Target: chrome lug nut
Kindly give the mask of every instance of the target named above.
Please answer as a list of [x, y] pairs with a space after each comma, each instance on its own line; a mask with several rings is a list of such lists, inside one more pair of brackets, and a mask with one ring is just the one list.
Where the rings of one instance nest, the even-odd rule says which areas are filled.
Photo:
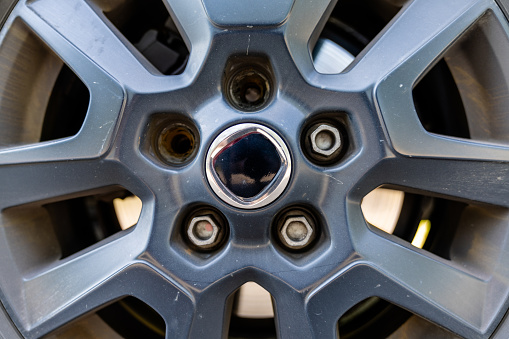
[[309, 136], [310, 140], [311, 150], [316, 154], [327, 158], [337, 154], [341, 147], [342, 146], [341, 135], [337, 128], [329, 124], [323, 123], [314, 125], [311, 129], [311, 132]]
[[301, 215], [302, 216], [290, 216], [286, 218], [283, 225], [280, 230], [280, 238], [285, 246], [291, 249], [302, 249], [309, 245], [312, 241], [314, 237], [314, 226], [312, 221], [305, 216]]
[[210, 249], [217, 245], [221, 240], [222, 231], [219, 224], [212, 215], [200, 215], [192, 218], [189, 222], [187, 228], [187, 235], [192, 244], [202, 249]]

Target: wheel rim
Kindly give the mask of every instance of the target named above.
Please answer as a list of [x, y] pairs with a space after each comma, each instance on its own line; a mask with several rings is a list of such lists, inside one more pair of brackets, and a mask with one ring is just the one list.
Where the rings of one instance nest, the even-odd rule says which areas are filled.
[[[166, 322], [166, 337], [222, 337], [227, 329], [230, 296], [243, 284], [252, 280], [270, 292], [275, 302], [277, 336], [284, 338], [336, 338], [338, 319], [351, 308], [370, 297], [381, 297], [464, 337], [490, 337], [506, 312], [509, 288], [505, 257], [507, 231], [499, 227], [490, 233], [499, 240], [482, 263], [445, 260], [367, 227], [360, 205], [364, 196], [382, 184], [470, 203], [496, 205], [500, 220], [506, 218], [509, 205], [509, 148], [504, 145], [440, 136], [424, 131], [415, 110], [411, 91], [416, 82], [455, 40], [488, 11], [506, 34], [509, 30], [502, 12], [494, 2], [481, 0], [451, 1], [412, 0], [358, 58], [341, 74], [322, 74], [315, 71], [309, 48], [334, 6], [331, 2], [280, 1], [259, 3], [255, 11], [231, 1], [221, 7], [210, 1], [167, 1], [167, 6], [191, 51], [183, 74], [168, 76], [156, 75], [134, 52], [97, 8], [79, 0], [19, 2], [6, 22], [4, 31], [21, 19], [80, 77], [90, 91], [90, 105], [82, 129], [75, 137], [0, 150], [0, 185], [5, 193], [0, 199], [1, 211], [17, 206], [46, 203], [118, 184], [141, 198], [144, 207], [136, 228], [109, 238], [67, 258], [24, 269], [15, 259], [2, 261], [0, 283], [2, 302], [21, 334], [31, 339], [50, 332], [71, 320], [128, 294], [153, 307]], [[276, 132], [290, 149], [293, 171], [287, 189], [272, 203], [259, 209], [243, 210], [224, 203], [210, 188], [204, 172], [208, 148], [222, 131], [241, 122], [260, 124]], [[241, 112], [224, 100], [224, 71], [228, 64], [236, 61], [262, 63], [272, 70], [278, 92], [268, 104], [252, 112]], [[162, 163], [150, 153], [151, 126], [162, 116], [178, 116], [196, 129], [200, 143], [191, 161], [179, 167]], [[305, 157], [301, 141], [304, 128], [318, 119], [331, 117], [343, 127], [349, 146], [335, 164], [317, 165]], [[212, 252], [191, 251], [181, 229], [185, 218], [201, 204], [219, 210], [225, 217], [230, 228], [224, 245]], [[287, 252], [273, 234], [274, 216], [289, 207], [305, 208], [317, 219], [320, 231], [310, 251]], [[2, 236], [0, 248], [1, 257], [14, 258], [8, 236]], [[234, 10], [238, 14], [229, 18], [222, 13]]]

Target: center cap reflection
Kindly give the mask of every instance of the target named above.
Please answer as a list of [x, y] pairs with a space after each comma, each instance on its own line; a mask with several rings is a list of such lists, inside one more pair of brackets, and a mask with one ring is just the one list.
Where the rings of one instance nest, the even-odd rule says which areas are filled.
[[212, 189], [222, 200], [236, 207], [251, 209], [265, 206], [281, 195], [288, 183], [291, 172], [291, 161], [288, 149], [282, 139], [274, 131], [263, 125], [247, 123], [233, 126], [225, 130], [214, 140], [207, 153], [206, 166], [207, 178]]
[[276, 175], [281, 166], [281, 162], [279, 154], [273, 144], [263, 135], [259, 133], [252, 133], [234, 141], [213, 159], [214, 169], [222, 183], [233, 193], [239, 197], [246, 198], [250, 198], [259, 194], [263, 189], [269, 185]]

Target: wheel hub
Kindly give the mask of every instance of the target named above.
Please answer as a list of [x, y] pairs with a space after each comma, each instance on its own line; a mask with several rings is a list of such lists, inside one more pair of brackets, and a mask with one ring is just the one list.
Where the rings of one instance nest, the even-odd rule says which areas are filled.
[[207, 154], [206, 165], [206, 173], [209, 184], [216, 194], [224, 201], [233, 206], [248, 209], [263, 207], [277, 199], [284, 191], [289, 181], [292, 168], [290, 154], [288, 148], [282, 139], [272, 130], [262, 125], [256, 124], [240, 124], [231, 127], [222, 132], [211, 145]]

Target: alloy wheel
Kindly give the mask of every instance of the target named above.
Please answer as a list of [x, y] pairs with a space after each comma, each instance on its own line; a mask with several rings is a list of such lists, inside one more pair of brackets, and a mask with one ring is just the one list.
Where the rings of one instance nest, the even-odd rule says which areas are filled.
[[[316, 72], [311, 51], [334, 8], [333, 1], [259, 1], [248, 6], [235, 1], [188, 0], [163, 2], [189, 51], [180, 68], [167, 67], [168, 76], [134, 45], [118, 29], [97, 3], [78, 0], [19, 1], [7, 18], [0, 36], [4, 43], [21, 24], [52, 50], [79, 78], [89, 90], [89, 105], [81, 127], [73, 134], [46, 141], [7, 145], [0, 150], [1, 223], [0, 250], [0, 298], [8, 316], [23, 337], [36, 338], [51, 333], [69, 322], [128, 295], [144, 302], [164, 319], [166, 338], [218, 338], [227, 336], [234, 292], [247, 282], [254, 281], [270, 293], [274, 301], [276, 335], [281, 338], [336, 338], [339, 320], [358, 304], [376, 296], [462, 337], [489, 338], [503, 320], [508, 305], [509, 281], [508, 261], [509, 149], [503, 137], [465, 139], [426, 131], [416, 109], [412, 90], [452, 45], [478, 24], [485, 35], [496, 34], [502, 46], [508, 45], [509, 26], [501, 8], [492, 0], [413, 0], [405, 4], [384, 30], [341, 72], [330, 74]], [[380, 186], [471, 205], [469, 221], [478, 228], [468, 232], [460, 229], [449, 245], [448, 259], [368, 225], [361, 208], [362, 198]], [[64, 256], [50, 231], [45, 243], [36, 231], [32, 246], [22, 225], [31, 224], [37, 231], [38, 215], [28, 216], [26, 211], [68, 199], [109, 193], [118, 186], [140, 198], [143, 204], [138, 224]], [[259, 155], [264, 173], [255, 181], [268, 183], [245, 195], [220, 175], [228, 170], [215, 166], [214, 147], [226, 139], [230, 154], [221, 149], [225, 164], [232, 167], [233, 156], [246, 151], [233, 148], [245, 141], [248, 159]], [[288, 162], [288, 172], [279, 176], [280, 165], [262, 163], [273, 154]], [[252, 127], [233, 141], [222, 135], [230, 129]], [[241, 203], [233, 204], [216, 191], [233, 193]], [[267, 198], [271, 201], [247, 209], [242, 204]], [[507, 80], [498, 81], [500, 96], [507, 95]], [[503, 54], [495, 50], [493, 59], [504, 67]], [[270, 189], [273, 177], [283, 183], [274, 193]], [[215, 187], [206, 171], [217, 172]], [[252, 177], [240, 177], [241, 187]], [[248, 176], [245, 167], [236, 174]]]

